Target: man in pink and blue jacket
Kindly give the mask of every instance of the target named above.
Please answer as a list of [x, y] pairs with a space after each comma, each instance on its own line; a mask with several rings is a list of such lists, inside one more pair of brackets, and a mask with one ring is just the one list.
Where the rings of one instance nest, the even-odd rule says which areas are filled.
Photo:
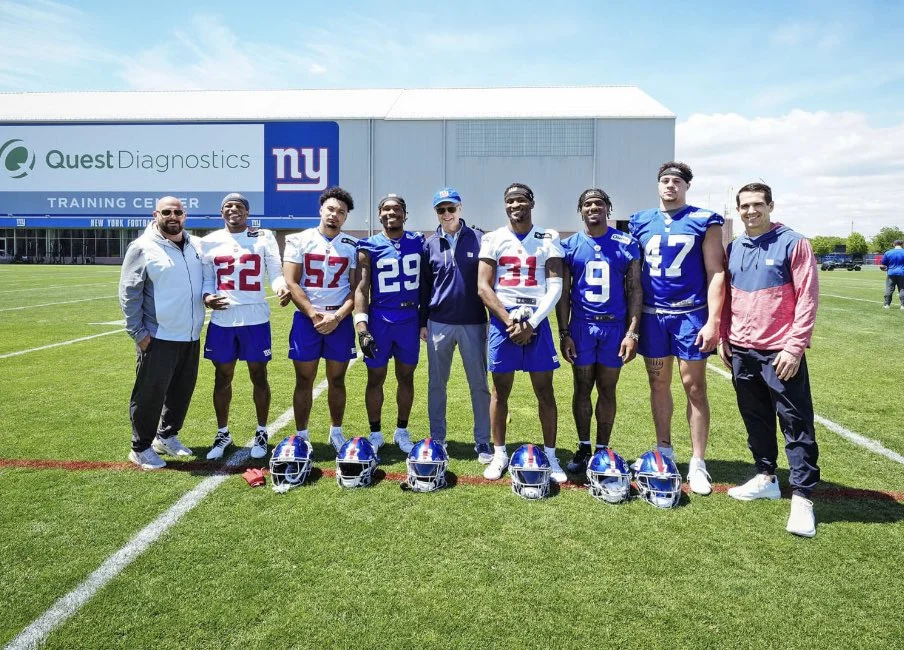
[[748, 446], [753, 455], [758, 474], [745, 484], [728, 489], [729, 496], [743, 501], [780, 498], [781, 494], [775, 473], [778, 453], [776, 438], [776, 416], [784, 436], [792, 491], [791, 511], [786, 530], [807, 538], [815, 535], [815, 519], [810, 494], [820, 477], [811, 392], [805, 354], [814, 329], [818, 300], [818, 276], [816, 262], [809, 241], [791, 229], [770, 219], [774, 206], [770, 187], [761, 183], [751, 183], [741, 188], [736, 196], [737, 209], [746, 232], [727, 247], [730, 290], [723, 307], [719, 350], [721, 359], [731, 368], [738, 406], [748, 434]]

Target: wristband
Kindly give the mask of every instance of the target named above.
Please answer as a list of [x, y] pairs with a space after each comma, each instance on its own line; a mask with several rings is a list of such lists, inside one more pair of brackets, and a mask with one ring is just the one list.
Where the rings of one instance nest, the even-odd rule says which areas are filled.
[[625, 335], [625, 337], [638, 341], [639, 339], [639, 335], [635, 332], [631, 331], [627, 331]]
[[559, 332], [560, 341], [564, 341], [567, 338], [571, 338], [571, 333], [567, 330], [563, 330]]
[[368, 314], [364, 313], [355, 313], [353, 320], [355, 325], [362, 323], [368, 323], [369, 319]]

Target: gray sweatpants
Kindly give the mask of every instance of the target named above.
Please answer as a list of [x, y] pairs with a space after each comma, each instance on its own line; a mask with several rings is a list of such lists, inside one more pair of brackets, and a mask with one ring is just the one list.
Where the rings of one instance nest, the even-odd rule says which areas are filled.
[[[431, 437], [441, 442], [445, 441], [447, 433], [446, 411], [447, 407], [447, 391], [455, 346], [459, 348], [470, 392], [474, 421], [473, 435], [476, 444], [490, 444], [490, 419], [489, 410], [490, 394], [487, 381], [487, 328], [486, 324], [458, 325], [441, 323], [430, 320], [428, 324], [427, 349], [428, 355], [428, 411]], [[453, 386], [453, 390], [460, 390], [460, 386]]]
[[890, 306], [895, 289], [897, 289], [899, 294], [899, 298], [902, 306], [904, 306], [904, 276], [894, 276], [888, 275], [886, 279], [886, 288], [884, 298], [884, 304]]

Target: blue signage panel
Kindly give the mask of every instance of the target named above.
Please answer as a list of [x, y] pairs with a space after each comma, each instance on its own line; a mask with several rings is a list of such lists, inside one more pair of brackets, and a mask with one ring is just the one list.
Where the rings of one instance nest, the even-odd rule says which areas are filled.
[[189, 217], [218, 216], [221, 198], [230, 192], [240, 192], [250, 200], [251, 216], [270, 217], [317, 218], [319, 211], [319, 196], [323, 189], [339, 183], [339, 130], [337, 122], [119, 124], [0, 124], [0, 215], [11, 218], [84, 216], [98, 218], [149, 217], [159, 196], [171, 195], [182, 199]]

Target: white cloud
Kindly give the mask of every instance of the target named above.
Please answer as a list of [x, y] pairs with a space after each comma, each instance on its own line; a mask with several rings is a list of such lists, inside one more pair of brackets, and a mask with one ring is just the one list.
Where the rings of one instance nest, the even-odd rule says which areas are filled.
[[150, 90], [246, 89], [287, 87], [286, 79], [295, 79], [300, 84], [310, 77], [323, 75], [327, 69], [309, 56], [298, 55], [287, 49], [249, 41], [238, 35], [219, 16], [199, 14], [190, 19], [188, 30], [174, 29], [165, 43], [123, 58], [120, 75], [132, 90]]
[[904, 226], [899, 200], [900, 188], [904, 186], [904, 122], [881, 128], [871, 126], [865, 114], [852, 112], [834, 113], [796, 111], [774, 118], [749, 118], [734, 114], [696, 114], [676, 126], [676, 149], [678, 157], [691, 165], [695, 175], [690, 202], [722, 212], [728, 206], [729, 215], [734, 216], [734, 193], [744, 184], [762, 179], [773, 188], [776, 207], [774, 218], [808, 235], [848, 235], [853, 229], [869, 237], [885, 226]]
[[10, 2], [0, 1], [0, 41], [4, 46], [3, 55], [0, 59], [0, 90], [18, 92], [32, 90], [47, 90], [78, 68], [113, 62], [113, 56], [83, 35], [93, 33], [86, 15], [77, 9], [58, 3], [41, 0], [36, 2]]

